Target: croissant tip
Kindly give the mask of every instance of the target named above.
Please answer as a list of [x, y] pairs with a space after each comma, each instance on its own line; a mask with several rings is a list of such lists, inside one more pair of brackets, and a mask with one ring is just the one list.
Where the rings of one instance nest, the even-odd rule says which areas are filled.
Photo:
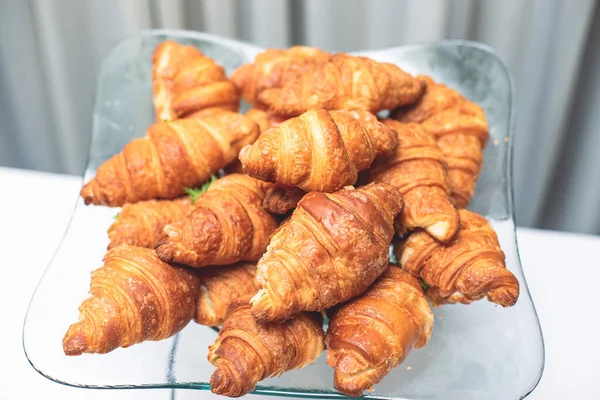
[[337, 382], [338, 381], [334, 382], [334, 388], [345, 395], [352, 397], [358, 397], [362, 396], [363, 392], [365, 389], [355, 387], [354, 385], [350, 385], [345, 383]]
[[69, 329], [63, 339], [63, 350], [66, 356], [75, 356], [83, 354], [88, 348], [88, 342], [87, 338], [79, 328], [79, 324], [73, 324]]
[[231, 376], [231, 372], [225, 365], [221, 364], [216, 369], [213, 373], [210, 378], [210, 388], [212, 393], [213, 393], [230, 397], [239, 397], [245, 394], [242, 389], [236, 387], [234, 378]]
[[238, 88], [243, 88], [251, 73], [253, 68], [253, 64], [245, 64], [233, 71], [230, 77], [230, 81]]
[[227, 378], [223, 368], [219, 366], [213, 373], [210, 378], [210, 382], [211, 392], [222, 395], [227, 393], [224, 392], [227, 388], [226, 381], [227, 383]]
[[488, 290], [486, 294], [489, 300], [503, 307], [509, 307], [513, 306], [517, 302], [519, 295], [519, 290], [518, 286], [504, 286]]
[[343, 351], [330, 351], [328, 354], [328, 364], [334, 368], [334, 388], [348, 396], [357, 397], [361, 396], [364, 391], [369, 389], [372, 385], [372, 377], [365, 368], [365, 361], [355, 352]]
[[405, 247], [401, 250], [400, 255], [400, 257], [397, 256], [399, 259], [400, 266], [404, 269], [408, 263], [412, 256], [415, 251], [415, 249], [411, 247]]
[[239, 153], [238, 158], [242, 164], [242, 167], [244, 167], [244, 162], [247, 158], [249, 150], [250, 151], [251, 146], [252, 145], [248, 144], [241, 149]]
[[172, 246], [170, 238], [166, 235], [159, 239], [156, 243], [154, 247], [156, 253], [159, 259], [160, 259], [164, 262], [169, 263], [174, 262], [175, 257], [175, 253]]
[[453, 203], [455, 207], [457, 210], [464, 209], [468, 206], [469, 202], [470, 201], [462, 196], [460, 196], [453, 192], [452, 197]]
[[336, 370], [334, 373], [334, 388], [340, 392], [348, 396], [354, 397], [358, 397], [362, 396], [363, 392], [368, 389], [359, 383], [352, 380], [351, 374], [341, 374]]
[[273, 316], [272, 309], [272, 301], [270, 295], [266, 289], [261, 289], [250, 299], [249, 303], [251, 307], [251, 312], [253, 316], [257, 321], [262, 322], [266, 322], [271, 321]]
[[447, 243], [454, 235], [458, 229], [458, 221], [455, 222], [449, 219], [443, 219], [427, 227], [426, 230], [430, 235], [438, 241], [443, 243]]
[[83, 200], [85, 205], [88, 205], [94, 203], [94, 196], [92, 188], [90, 186], [92, 182], [93, 181], [89, 181], [80, 191], [80, 196], [81, 196]]

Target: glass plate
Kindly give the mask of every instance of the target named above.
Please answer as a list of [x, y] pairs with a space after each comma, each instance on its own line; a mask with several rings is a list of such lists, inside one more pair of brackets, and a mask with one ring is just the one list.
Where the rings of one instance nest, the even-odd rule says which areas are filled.
[[[541, 376], [544, 363], [544, 348], [540, 326], [520, 265], [514, 227], [511, 166], [513, 122], [513, 93], [510, 77], [504, 64], [489, 48], [477, 43], [451, 41], [365, 52], [360, 53], [378, 60], [395, 63], [412, 74], [426, 74], [456, 89], [485, 109], [492, 136], [485, 152], [485, 161], [471, 208], [489, 218], [497, 231], [508, 267], [517, 277], [521, 285], [520, 299], [513, 308], [503, 309], [484, 300], [470, 305], [445, 306], [435, 310], [435, 326], [430, 342], [422, 349], [413, 351], [401, 366], [392, 371], [366, 398], [423, 399], [520, 399], [533, 390]], [[208, 382], [213, 368], [206, 359], [208, 346], [218, 334], [213, 329], [191, 323], [177, 337], [157, 342], [147, 342], [104, 355], [64, 356], [60, 342], [69, 325], [77, 320], [79, 304], [87, 295], [91, 270], [100, 266], [108, 241], [106, 231], [119, 209], [86, 206], [79, 200], [61, 244], [34, 293], [25, 321], [23, 339], [26, 355], [34, 368], [49, 379], [68, 385], [96, 388], [184, 388], [209, 390]], [[122, 149], [131, 138], [143, 136], [154, 119], [151, 86], [151, 52], [160, 41], [171, 39], [196, 46], [225, 67], [228, 74], [243, 63], [251, 62], [260, 48], [248, 44], [199, 33], [176, 31], [150, 31], [124, 41], [113, 50], [104, 62], [99, 75], [93, 123], [93, 138], [84, 181], [93, 176], [98, 165]], [[315, 364], [260, 383], [254, 393], [302, 397], [343, 397], [332, 388], [333, 370], [327, 366], [323, 354]]]

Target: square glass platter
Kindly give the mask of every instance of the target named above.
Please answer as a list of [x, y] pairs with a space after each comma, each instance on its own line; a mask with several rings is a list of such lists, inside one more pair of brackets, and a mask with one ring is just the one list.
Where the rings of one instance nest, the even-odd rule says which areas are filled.
[[[509, 268], [519, 280], [521, 287], [520, 297], [515, 307], [504, 309], [484, 300], [468, 305], [443, 306], [435, 310], [435, 325], [431, 339], [424, 348], [415, 350], [371, 392], [366, 392], [365, 398], [406, 399], [521, 399], [532, 391], [541, 377], [544, 363], [544, 346], [540, 326], [521, 268], [515, 234], [512, 187], [513, 88], [506, 67], [491, 49], [480, 44], [462, 41], [449, 41], [357, 53], [381, 61], [395, 63], [411, 74], [425, 74], [455, 89], [484, 108], [490, 128], [490, 140], [485, 150], [484, 166], [478, 183], [476, 195], [469, 208], [487, 217], [496, 229]], [[104, 207], [85, 206], [79, 198], [62, 242], [35, 291], [25, 320], [23, 342], [27, 358], [36, 370], [51, 380], [68, 385], [93, 388], [181, 388], [209, 390], [209, 378], [214, 368], [207, 360], [207, 350], [218, 334], [215, 329], [191, 323], [176, 337], [157, 342], [147, 342], [101, 355], [65, 356], [60, 342], [70, 324], [77, 320], [79, 303], [88, 295], [90, 271], [101, 266], [108, 241], [106, 232], [118, 210]], [[99, 74], [93, 122], [93, 135], [89, 161], [83, 180], [92, 178], [98, 165], [120, 151], [132, 138], [144, 136], [146, 128], [154, 122], [151, 79], [151, 54], [158, 43], [167, 39], [193, 45], [225, 67], [228, 74], [244, 63], [250, 62], [262, 48], [206, 34], [180, 31], [149, 31], [120, 43], [104, 61]], [[283, 396], [329, 398], [344, 397], [333, 389], [333, 370], [326, 365], [324, 353], [313, 365], [260, 382], [254, 393]]]

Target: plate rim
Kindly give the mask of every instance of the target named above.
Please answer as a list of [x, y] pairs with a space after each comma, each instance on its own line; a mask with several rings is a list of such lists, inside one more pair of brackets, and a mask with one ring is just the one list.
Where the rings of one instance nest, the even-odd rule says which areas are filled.
[[[480, 42], [460, 39], [446, 39], [448, 40], [431, 41], [388, 47], [372, 50], [352, 51], [348, 54], [363, 54], [374, 55], [396, 51], [436, 47], [468, 47], [484, 52], [493, 57], [500, 66], [509, 84], [508, 98], [510, 106], [507, 136], [510, 140], [506, 154], [507, 182], [504, 189], [508, 202], [508, 218], [512, 223], [512, 233], [515, 244], [516, 256], [536, 323], [541, 346], [540, 369], [530, 390], [522, 395], [520, 399], [527, 397], [539, 385], [545, 369], [546, 347], [543, 332], [538, 313], [527, 282], [525, 270], [521, 260], [517, 235], [514, 203], [513, 166], [515, 127], [515, 106], [514, 101], [515, 83], [506, 64], [492, 46]], [[148, 29], [126, 37], [121, 40], [109, 51], [100, 64], [97, 74], [93, 107], [90, 145], [84, 169], [80, 176], [81, 185], [86, 181], [86, 172], [91, 163], [91, 155], [95, 137], [95, 121], [97, 117], [98, 88], [112, 55], [128, 42], [146, 37], [163, 35], [172, 38], [192, 38], [211, 42], [238, 50], [250, 59], [267, 48], [243, 41], [209, 33], [177, 29]], [[79, 195], [78, 195], [69, 218], [68, 223], [55, 250], [50, 258], [33, 291], [24, 317], [21, 337], [24, 354], [28, 362], [39, 374], [52, 381], [68, 386], [81, 388], [102, 389], [183, 389], [210, 390], [205, 383], [185, 382], [154, 384], [96, 385], [79, 384], [61, 380], [51, 376], [36, 367], [29, 357], [25, 343], [25, 329], [30, 310], [39, 288], [63, 244], [79, 205]], [[274, 390], [257, 388], [249, 394], [291, 397], [330, 399], [349, 398], [344, 395], [316, 390], [308, 392], [293, 388], [289, 391]], [[401, 398], [366, 394], [361, 398], [370, 399], [399, 399]]]

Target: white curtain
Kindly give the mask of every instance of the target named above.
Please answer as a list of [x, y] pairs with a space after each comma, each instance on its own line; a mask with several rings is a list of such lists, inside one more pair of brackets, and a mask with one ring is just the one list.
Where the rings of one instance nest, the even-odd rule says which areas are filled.
[[493, 46], [510, 67], [517, 89], [517, 133], [515, 145], [515, 192], [518, 224], [600, 234], [600, 183], [596, 177], [600, 172], [600, 42], [600, 9], [594, 0], [502, 0], [202, 0], [0, 0], [0, 165], [4, 165], [78, 174], [83, 170], [90, 140], [91, 114], [96, 74], [102, 58], [123, 38], [149, 28], [182, 28], [204, 31], [240, 39], [261, 45], [282, 47], [301, 43], [332, 50], [371, 49], [447, 38], [477, 40]]

